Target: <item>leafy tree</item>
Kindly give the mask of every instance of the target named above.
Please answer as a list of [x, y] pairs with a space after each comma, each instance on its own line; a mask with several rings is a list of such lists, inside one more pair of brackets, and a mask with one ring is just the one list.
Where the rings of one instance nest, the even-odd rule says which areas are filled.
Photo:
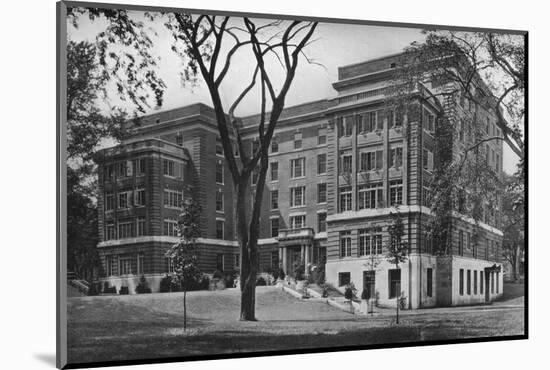
[[68, 7], [67, 12], [67, 19], [76, 29], [84, 18], [92, 20], [100, 18], [107, 21], [106, 29], [100, 32], [93, 42], [86, 41], [76, 42], [69, 39], [67, 43], [67, 210], [67, 224], [68, 270], [75, 271], [83, 278], [90, 280], [94, 278], [94, 271], [98, 270], [100, 263], [96, 248], [98, 240], [97, 233], [97, 213], [96, 196], [97, 168], [93, 160], [94, 150], [106, 139], [118, 140], [123, 136], [122, 125], [128, 118], [128, 113], [121, 108], [108, 104], [109, 98], [108, 93], [110, 84], [115, 84], [117, 96], [124, 100], [129, 98], [139, 112], [143, 112], [149, 105], [149, 97], [153, 92], [157, 106], [162, 103], [164, 83], [155, 73], [156, 61], [149, 52], [152, 42], [145, 29], [143, 24], [131, 19], [126, 10], [117, 10]]
[[503, 247], [503, 256], [505, 260], [509, 262], [513, 272], [513, 277], [516, 281], [519, 277], [519, 265], [520, 259], [524, 252], [525, 248], [525, 220], [524, 197], [524, 183], [523, 174], [519, 165], [518, 171], [512, 176], [507, 176], [506, 180], [506, 190], [503, 196], [503, 230], [504, 234]]
[[174, 267], [174, 276], [181, 289], [184, 293], [183, 303], [184, 309], [184, 330], [186, 330], [187, 324], [186, 301], [186, 295], [191, 286], [201, 278], [202, 274], [198, 267], [198, 249], [196, 245], [196, 240], [200, 235], [199, 219], [201, 210], [200, 206], [191, 198], [187, 198], [182, 204], [183, 208], [178, 220], [178, 225], [180, 237], [180, 241], [172, 246], [167, 252], [166, 256], [171, 259]]
[[[304, 49], [308, 44], [317, 26], [317, 22], [287, 21], [264, 22], [260, 24], [246, 17], [242, 18], [219, 17], [206, 15], [193, 15], [185, 13], [169, 13], [166, 25], [172, 33], [174, 40], [172, 49], [180, 56], [185, 63], [181, 75], [185, 81], [199, 72], [209, 91], [225, 156], [236, 192], [236, 213], [237, 237], [241, 251], [241, 303], [240, 320], [255, 320], [255, 293], [258, 253], [259, 221], [263, 192], [268, 166], [268, 151], [276, 125], [285, 106], [285, 99], [294, 79], [300, 59], [304, 58], [309, 62], [314, 62], [305, 56]], [[258, 80], [260, 89], [260, 113], [258, 117], [258, 130], [259, 144], [252, 154], [243, 143], [238, 122], [234, 115], [235, 110], [255, 86]], [[221, 93], [226, 76], [232, 65], [232, 57], [239, 51], [249, 51], [256, 66], [250, 69], [251, 80], [229, 107], [224, 105]], [[283, 71], [282, 83], [278, 88], [266, 62], [270, 57], [279, 62]], [[258, 171], [258, 179], [254, 193], [254, 198], [250, 218], [247, 204], [250, 194], [250, 178], [253, 171]], [[239, 156], [234, 155], [233, 139], [235, 139]], [[267, 111], [270, 105], [271, 111]]]
[[[386, 260], [391, 264], [395, 265], [395, 269], [400, 269], [400, 264], [406, 262], [408, 258], [408, 243], [405, 239], [405, 229], [401, 213], [397, 210], [390, 213], [391, 221], [390, 225], [388, 227], [388, 231], [389, 239], [386, 246]], [[397, 289], [396, 294], [396, 323], [399, 323], [399, 310], [401, 295], [400, 289]]]

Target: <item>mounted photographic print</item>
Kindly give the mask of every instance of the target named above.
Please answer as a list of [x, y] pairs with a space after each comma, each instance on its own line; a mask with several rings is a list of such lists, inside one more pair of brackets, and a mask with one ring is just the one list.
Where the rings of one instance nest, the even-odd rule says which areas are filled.
[[59, 2], [58, 7], [58, 345], [57, 366], [63, 368], [318, 352], [527, 338], [527, 268], [525, 175], [527, 168], [526, 56], [527, 32], [318, 18], [105, 4]]

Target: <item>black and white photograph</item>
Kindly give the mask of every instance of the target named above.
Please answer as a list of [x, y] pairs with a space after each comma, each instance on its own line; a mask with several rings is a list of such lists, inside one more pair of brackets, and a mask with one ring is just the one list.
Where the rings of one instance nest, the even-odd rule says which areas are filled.
[[85, 367], [335, 351], [527, 339], [527, 43], [528, 31], [372, 21], [362, 15], [356, 20], [174, 8], [67, 1], [57, 3], [59, 207], [58, 218], [58, 367]]

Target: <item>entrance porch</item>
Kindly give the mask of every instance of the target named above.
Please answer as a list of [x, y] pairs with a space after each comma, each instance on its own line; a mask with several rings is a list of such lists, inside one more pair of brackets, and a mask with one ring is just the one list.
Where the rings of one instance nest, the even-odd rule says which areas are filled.
[[311, 228], [299, 228], [297, 229], [286, 229], [280, 230], [279, 235], [277, 239], [279, 244], [279, 261], [281, 261], [281, 267], [287, 275], [292, 275], [297, 264], [302, 264], [304, 268], [304, 273], [305, 277], [309, 276], [310, 271], [310, 267], [313, 262], [314, 246], [314, 230]]

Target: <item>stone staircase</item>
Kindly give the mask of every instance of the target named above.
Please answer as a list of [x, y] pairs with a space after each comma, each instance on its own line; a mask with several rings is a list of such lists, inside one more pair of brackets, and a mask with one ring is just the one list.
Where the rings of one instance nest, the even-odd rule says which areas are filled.
[[85, 296], [87, 295], [90, 288], [90, 283], [83, 279], [80, 279], [76, 273], [72, 272], [67, 272], [67, 280], [68, 286], [73, 289], [70, 289], [71, 296], [74, 296], [80, 294], [81, 296]]

